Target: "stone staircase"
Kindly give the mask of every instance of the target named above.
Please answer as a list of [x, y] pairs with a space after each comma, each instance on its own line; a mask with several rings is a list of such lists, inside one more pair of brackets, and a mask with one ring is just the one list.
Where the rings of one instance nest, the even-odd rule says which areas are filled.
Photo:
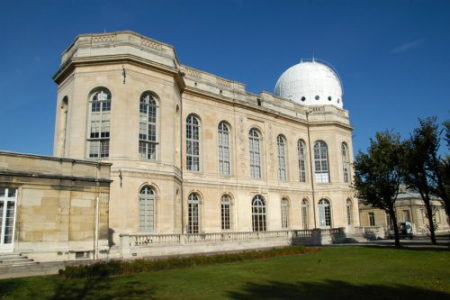
[[2, 269], [8, 269], [16, 267], [20, 267], [39, 264], [32, 259], [30, 259], [26, 256], [22, 256], [21, 254], [7, 253], [9, 254], [0, 254], [0, 273]]

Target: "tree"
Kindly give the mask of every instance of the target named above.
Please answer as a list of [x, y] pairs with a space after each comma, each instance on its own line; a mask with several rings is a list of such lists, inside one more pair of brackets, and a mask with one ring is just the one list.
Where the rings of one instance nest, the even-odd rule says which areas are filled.
[[362, 199], [365, 203], [384, 210], [389, 216], [392, 222], [394, 228], [395, 242], [395, 247], [400, 247], [399, 233], [396, 215], [394, 205], [397, 198], [401, 181], [400, 164], [401, 151], [402, 149], [399, 136], [388, 131], [383, 132], [377, 132], [375, 140], [371, 139], [369, 147], [366, 154], [360, 151], [356, 157], [354, 164], [355, 174], [354, 186], [357, 192], [358, 198]]
[[431, 198], [432, 190], [432, 185], [431, 176], [433, 161], [433, 155], [439, 147], [439, 136], [438, 127], [434, 118], [427, 118], [429, 119], [419, 120], [420, 126], [414, 130], [410, 138], [403, 143], [403, 155], [401, 161], [402, 177], [407, 188], [419, 193], [424, 203], [429, 224], [429, 229], [432, 243], [436, 245], [435, 226], [433, 219], [433, 211]]
[[[436, 118], [430, 118], [425, 120], [421, 121], [421, 127], [427, 126], [432, 128], [433, 130], [424, 131], [424, 134], [433, 135], [434, 142], [433, 147], [430, 148], [428, 169], [429, 173], [429, 177], [431, 184], [431, 192], [441, 198], [447, 215], [447, 221], [450, 217], [450, 155], [443, 158], [438, 154], [440, 143], [441, 132], [436, 123]], [[448, 149], [450, 149], [450, 121], [448, 121], [443, 124], [446, 129], [445, 139], [447, 144]]]

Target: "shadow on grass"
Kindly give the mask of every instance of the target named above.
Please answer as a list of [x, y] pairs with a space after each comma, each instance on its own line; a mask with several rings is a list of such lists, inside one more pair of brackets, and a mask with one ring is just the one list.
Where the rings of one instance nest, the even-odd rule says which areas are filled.
[[[20, 281], [12, 279], [8, 279], [6, 280], [2, 280], [0, 283], [0, 295], [6, 295], [7, 294], [21, 287]], [[1, 296], [0, 297], [1, 300]]]
[[395, 247], [395, 245], [388, 243], [381, 243], [378, 245], [361, 245], [361, 246], [366, 248], [389, 249], [406, 250], [417, 251], [422, 251], [449, 252], [450, 250], [450, 246], [441, 244], [437, 246], [441, 246], [439, 247], [433, 246], [429, 246], [429, 242], [428, 244], [417, 244], [419, 243], [411, 244], [401, 243], [401, 247]]
[[144, 285], [142, 282], [136, 281], [128, 281], [124, 283], [120, 282], [114, 282], [114, 280], [107, 276], [103, 277], [100, 276], [83, 279], [59, 279], [56, 284], [54, 294], [48, 299], [55, 300], [63, 299], [68, 300], [93, 299], [103, 300], [118, 299], [153, 299], [154, 289]]
[[428, 290], [402, 285], [389, 286], [379, 285], [354, 285], [342, 281], [328, 280], [324, 282], [299, 282], [294, 284], [272, 281], [265, 284], [247, 283], [242, 292], [228, 292], [227, 296], [232, 299], [365, 299], [427, 299], [448, 299], [449, 293]]

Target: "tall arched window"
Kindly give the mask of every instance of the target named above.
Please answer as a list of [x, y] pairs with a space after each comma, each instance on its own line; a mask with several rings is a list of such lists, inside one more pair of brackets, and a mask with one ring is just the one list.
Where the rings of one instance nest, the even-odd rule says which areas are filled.
[[331, 210], [329, 201], [325, 199], [321, 199], [319, 202], [319, 216], [320, 226], [323, 227], [330, 227], [331, 225]]
[[140, 100], [139, 110], [140, 114], [139, 125], [139, 154], [141, 159], [156, 160], [157, 135], [157, 104], [154, 95], [150, 92], [147, 91], [142, 94]]
[[348, 147], [346, 143], [342, 143], [341, 150], [342, 154], [343, 168], [343, 174], [345, 184], [350, 182], [350, 162], [349, 158]]
[[199, 196], [195, 193], [191, 193], [188, 198], [188, 229], [187, 227], [188, 234], [198, 234], [199, 232]]
[[286, 163], [286, 140], [283, 135], [278, 135], [277, 140], [278, 156], [279, 168], [278, 170], [279, 180], [284, 182], [287, 178]]
[[250, 163], [250, 169], [251, 177], [256, 179], [260, 179], [261, 177], [261, 157], [260, 140], [261, 142], [260, 134], [257, 129], [253, 128], [252, 128], [249, 133], [249, 141]]
[[186, 124], [186, 166], [188, 170], [195, 171], [200, 171], [200, 124], [199, 119], [194, 115], [192, 114], [187, 117]]
[[252, 203], [252, 223], [253, 231], [255, 232], [266, 231], [266, 209], [264, 200], [261, 195], [257, 195], [253, 198]]
[[145, 186], [140, 190], [139, 201], [139, 232], [154, 232], [155, 224], [155, 191], [149, 186]]
[[289, 224], [289, 204], [288, 200], [283, 198], [281, 201], [281, 227], [284, 229], [288, 228]]
[[347, 199], [346, 204], [347, 219], [347, 223], [348, 225], [352, 225], [352, 201], [349, 199]]
[[107, 88], [96, 88], [91, 92], [90, 99], [90, 127], [88, 139], [89, 149], [89, 157], [94, 158], [109, 157], [110, 122], [111, 98], [111, 94]]
[[224, 121], [220, 121], [218, 128], [218, 133], [219, 155], [219, 170], [220, 174], [224, 176], [228, 176], [231, 174], [230, 151], [230, 130], [228, 125]]
[[298, 142], [297, 147], [298, 145], [298, 155], [299, 173], [299, 181], [302, 182], [306, 182], [306, 146], [304, 141], [300, 139]]
[[221, 198], [221, 226], [222, 230], [230, 230], [231, 228], [231, 200], [229, 196], [224, 194]]
[[309, 210], [309, 206], [308, 201], [307, 199], [303, 199], [302, 202], [302, 219], [303, 229], [308, 229], [309, 218], [308, 214]]
[[327, 144], [323, 141], [320, 140], [314, 143], [314, 149], [315, 173], [315, 179], [317, 183], [328, 183], [329, 181], [328, 155]]

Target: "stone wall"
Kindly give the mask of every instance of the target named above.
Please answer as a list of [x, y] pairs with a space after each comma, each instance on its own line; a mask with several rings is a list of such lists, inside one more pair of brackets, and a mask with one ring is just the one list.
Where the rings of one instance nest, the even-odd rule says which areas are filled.
[[13, 251], [27, 255], [40, 261], [66, 260], [73, 259], [77, 256], [93, 257], [100, 252], [105, 252], [108, 248], [109, 222], [108, 218], [109, 202], [110, 164], [69, 159], [12, 153], [0, 152], [0, 188], [16, 189], [17, 193], [16, 204], [15, 231], [13, 245]]

